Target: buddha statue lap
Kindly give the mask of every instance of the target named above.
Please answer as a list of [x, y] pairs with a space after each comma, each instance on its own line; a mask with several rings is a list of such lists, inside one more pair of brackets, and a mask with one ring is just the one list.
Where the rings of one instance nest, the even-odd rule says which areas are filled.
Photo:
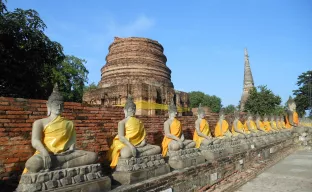
[[[63, 97], [59, 92], [57, 84], [56, 83], [53, 91], [47, 101], [48, 117], [37, 120], [33, 123], [31, 143], [36, 150], [34, 155], [27, 160], [19, 185], [16, 191], [40, 191], [52, 189], [60, 189], [63, 187], [77, 186], [79, 183], [84, 184], [91, 180], [100, 182], [93, 185], [82, 187], [86, 190], [91, 190], [91, 188], [97, 190], [104, 189], [110, 189], [110, 179], [107, 177], [103, 177], [100, 164], [95, 164], [98, 159], [97, 154], [94, 152], [79, 150], [75, 149], [76, 141], [76, 133], [73, 122], [61, 116], [64, 106], [64, 101]], [[106, 183], [103, 185], [97, 185], [100, 183]], [[39, 178], [36, 180], [31, 178]]]
[[[113, 140], [113, 142], [107, 154], [108, 158], [111, 162], [110, 167], [116, 170], [113, 174], [114, 181], [115, 180], [122, 184], [128, 184], [142, 180], [147, 179], [153, 176], [161, 175], [170, 172], [169, 166], [165, 162], [161, 155], [161, 149], [159, 146], [147, 144], [146, 139], [146, 131], [143, 124], [140, 120], [135, 117], [136, 107], [131, 96], [129, 96], [125, 105], [124, 110], [125, 118], [118, 123], [118, 134]], [[136, 177], [135, 174], [146, 172], [147, 171], [154, 174], [146, 174], [145, 173], [146, 177]]]

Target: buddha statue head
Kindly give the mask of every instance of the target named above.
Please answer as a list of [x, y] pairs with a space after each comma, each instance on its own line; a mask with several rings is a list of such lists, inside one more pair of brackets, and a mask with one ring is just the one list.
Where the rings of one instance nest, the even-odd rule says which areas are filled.
[[177, 114], [177, 107], [175, 106], [173, 98], [172, 98], [168, 108], [169, 118], [175, 118]]
[[219, 115], [219, 120], [221, 121], [225, 119], [224, 111], [222, 110], [220, 110]]
[[259, 113], [257, 113], [256, 117], [256, 121], [260, 121], [261, 119], [261, 117]]
[[265, 114], [263, 118], [264, 121], [268, 121], [268, 116]]
[[288, 108], [289, 110], [293, 112], [296, 111], [296, 105], [294, 99], [290, 96], [287, 102]]
[[200, 103], [197, 111], [198, 115], [198, 116], [199, 119], [203, 119], [205, 116], [205, 112], [201, 105], [201, 103]]
[[280, 116], [276, 115], [275, 119], [277, 120], [275, 121], [280, 121]]
[[133, 98], [130, 94], [128, 97], [125, 105], [124, 108], [125, 117], [134, 116], [136, 112], [136, 106], [134, 102], [133, 103]]
[[247, 119], [248, 121], [252, 121], [253, 120], [253, 116], [251, 112], [249, 110], [247, 114]]
[[239, 110], [235, 110], [237, 111], [234, 111], [234, 120], [239, 120], [240, 116], [240, 114]]
[[49, 97], [47, 103], [47, 115], [50, 116], [52, 114], [57, 115], [61, 115], [63, 111], [64, 107], [64, 99], [62, 95], [60, 93], [58, 88], [58, 84], [56, 83], [53, 89], [53, 91]]
[[275, 117], [272, 113], [270, 116], [270, 120], [273, 121], [275, 120]]

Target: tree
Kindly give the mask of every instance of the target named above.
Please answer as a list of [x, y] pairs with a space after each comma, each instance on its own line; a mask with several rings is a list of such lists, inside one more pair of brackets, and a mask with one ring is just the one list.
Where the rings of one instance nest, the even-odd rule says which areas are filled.
[[96, 84], [93, 82], [89, 85], [85, 86], [84, 87], [84, 92], [86, 92], [97, 89], [98, 88]]
[[254, 88], [249, 91], [249, 96], [245, 104], [244, 112], [250, 112], [254, 114], [260, 113], [259, 114], [261, 115], [268, 114], [275, 114], [277, 111], [281, 102], [281, 98], [277, 95], [275, 95], [272, 91], [267, 88], [267, 86], [259, 86], [256, 88]]
[[300, 117], [304, 116], [305, 112], [305, 110], [309, 110], [310, 108], [310, 112], [309, 116], [312, 116], [311, 100], [312, 98], [312, 71], [307, 71], [298, 76], [297, 82], [297, 86], [299, 87], [297, 90], [293, 90], [293, 92], [295, 96], [294, 100], [295, 100], [297, 108], [296, 109]]
[[63, 93], [65, 101], [82, 102], [82, 99], [84, 87], [84, 83], [87, 83], [88, 79], [87, 76], [89, 72], [88, 71], [85, 67], [84, 65], [86, 62], [85, 60], [77, 58], [77, 57], [71, 55], [67, 56], [66, 56], [62, 63], [58, 64], [55, 68], [52, 69], [53, 75], [53, 83], [58, 83], [60, 89]]
[[52, 69], [62, 62], [64, 58], [63, 50], [62, 46], [58, 43], [50, 40], [44, 33], [46, 26], [40, 18], [38, 13], [34, 10], [28, 10], [16, 9], [12, 12], [7, 11], [4, 1], [0, 0], [0, 59], [0, 96], [31, 98], [38, 99], [47, 98], [53, 87], [53, 83]]
[[224, 112], [226, 115], [229, 114], [233, 114], [236, 109], [237, 108], [233, 105], [229, 105], [227, 106], [222, 108]]
[[211, 96], [202, 92], [198, 91], [194, 91], [189, 93], [190, 105], [191, 108], [197, 108], [201, 102], [202, 106], [204, 106], [209, 107], [211, 111], [216, 113], [219, 112], [222, 106], [221, 103], [221, 99], [218, 97], [214, 95]]

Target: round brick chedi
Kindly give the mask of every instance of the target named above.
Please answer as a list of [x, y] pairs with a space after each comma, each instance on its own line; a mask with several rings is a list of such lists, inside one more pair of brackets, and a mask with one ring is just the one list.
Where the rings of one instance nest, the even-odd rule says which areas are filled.
[[144, 38], [133, 37], [125, 38], [121, 38], [115, 37], [114, 41], [109, 47], [109, 52], [106, 58], [106, 64], [102, 67], [101, 72], [101, 80], [98, 86], [103, 88], [123, 84], [137, 84], [144, 83], [153, 85], [157, 86], [168, 87], [173, 87], [173, 83], [171, 81], [171, 71], [166, 65], [167, 58], [163, 53], [163, 48], [161, 44], [156, 41], [150, 39]]

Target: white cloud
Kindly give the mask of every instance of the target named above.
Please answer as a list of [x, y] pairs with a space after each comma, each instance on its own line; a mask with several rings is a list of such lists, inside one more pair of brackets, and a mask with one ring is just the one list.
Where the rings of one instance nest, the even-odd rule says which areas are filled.
[[135, 20], [130, 22], [125, 25], [121, 25], [119, 24], [115, 21], [114, 20], [110, 21], [108, 25], [107, 26], [109, 33], [109, 35], [119, 36], [124, 37], [137, 35], [148, 30], [153, 27], [155, 23], [153, 19], [149, 18], [144, 15], [138, 16]]

